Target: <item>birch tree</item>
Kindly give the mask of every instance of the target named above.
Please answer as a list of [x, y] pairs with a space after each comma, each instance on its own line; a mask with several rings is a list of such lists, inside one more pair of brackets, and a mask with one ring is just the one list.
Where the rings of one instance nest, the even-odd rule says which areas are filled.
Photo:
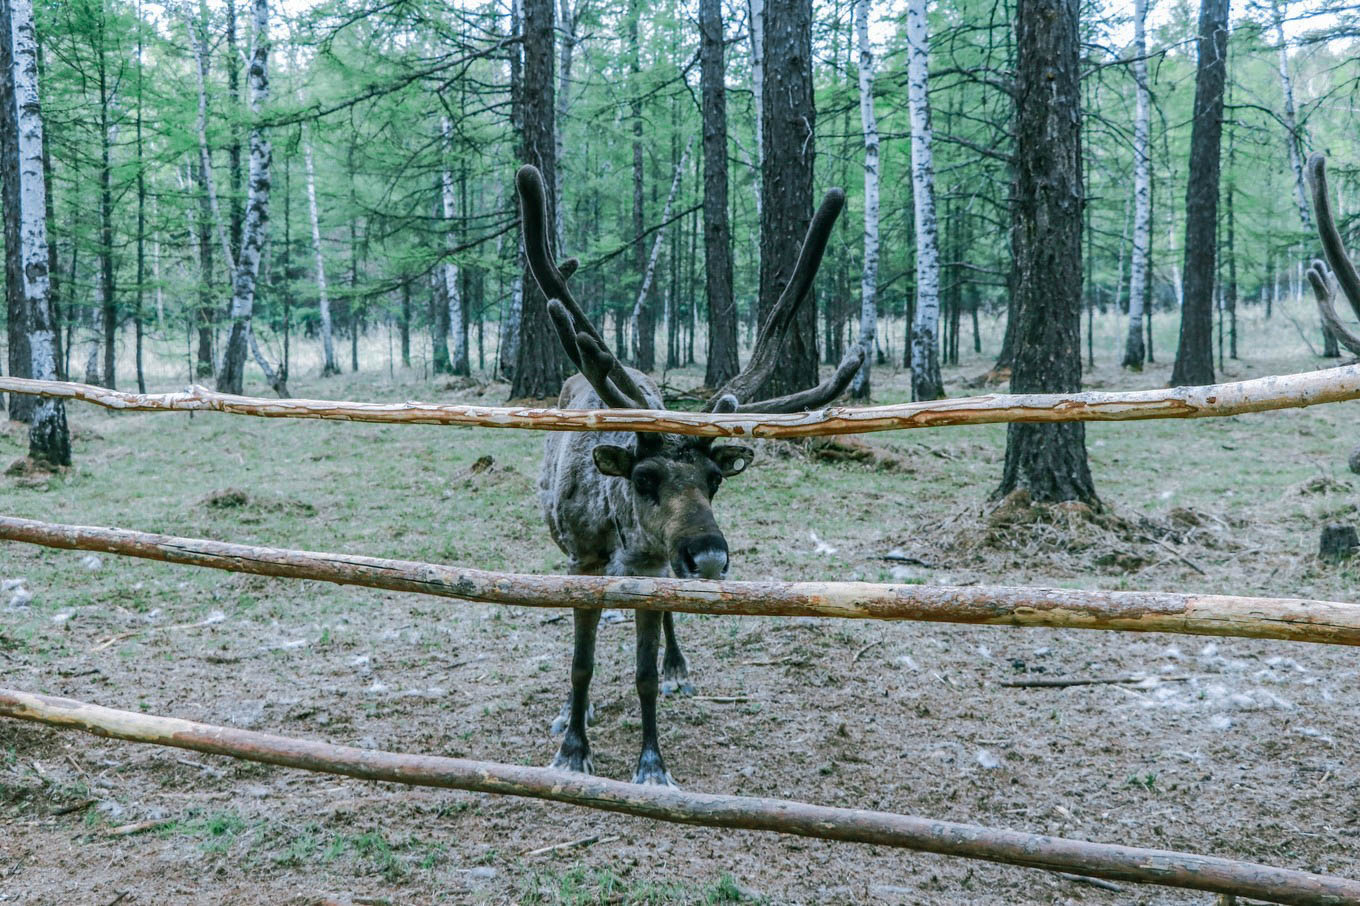
[[[16, 284], [8, 289], [11, 297], [18, 296], [25, 317], [31, 378], [42, 380], [57, 380], [56, 328], [50, 295], [50, 265], [46, 217], [47, 188], [43, 157], [43, 125], [39, 96], [37, 35], [34, 25], [32, 0], [8, 0], [0, 6], [0, 36], [3, 40], [2, 58], [8, 83], [3, 113], [3, 191], [7, 264], [7, 278]], [[69, 434], [62, 400], [40, 399], [32, 405], [29, 435], [29, 457], [57, 467], [71, 463]]]
[[1128, 325], [1122, 366], [1137, 371], [1142, 371], [1145, 358], [1143, 311], [1147, 285], [1151, 235], [1152, 198], [1151, 193], [1150, 95], [1146, 58], [1147, 48], [1145, 27], [1148, 10], [1148, 0], [1134, 0], [1134, 48], [1135, 112], [1133, 146], [1134, 160], [1134, 210], [1133, 245], [1129, 289]]
[[445, 158], [441, 173], [441, 192], [442, 212], [445, 223], [446, 254], [441, 270], [448, 310], [449, 325], [453, 340], [452, 370], [455, 375], [470, 375], [466, 341], [467, 337], [462, 328], [464, 318], [462, 297], [459, 286], [459, 269], [452, 256], [457, 243], [453, 225], [456, 214], [454, 179], [447, 160], [452, 154], [452, 121], [446, 116], [441, 119], [441, 128]]
[[861, 117], [865, 148], [864, 169], [864, 243], [861, 285], [861, 308], [859, 342], [864, 351], [863, 364], [851, 383], [851, 396], [856, 399], [868, 399], [871, 392], [870, 373], [876, 347], [877, 306], [876, 299], [879, 253], [879, 139], [873, 99], [874, 73], [874, 59], [869, 38], [868, 23], [871, 0], [857, 0], [855, 15], [859, 58], [858, 73]]
[[317, 198], [313, 147], [309, 140], [303, 145], [311, 234], [315, 265], [315, 280], [317, 288], [321, 338], [323, 346], [323, 359], [322, 378], [341, 374], [335, 356], [333, 323], [327, 284], [324, 257], [322, 249]]
[[642, 352], [643, 334], [646, 330], [642, 317], [655, 272], [656, 266], [675, 198], [677, 194], [692, 145], [692, 138], [687, 144], [676, 169], [663, 211], [661, 221], [662, 226], [657, 230], [644, 272], [643, 279], [631, 315], [631, 327], [633, 343], [633, 356], [635, 360], [640, 359]]
[[247, 198], [239, 258], [234, 267], [231, 311], [232, 327], [217, 386], [220, 391], [239, 394], [243, 392], [244, 368], [248, 351], [254, 356], [271, 387], [281, 396], [287, 396], [286, 375], [275, 371], [262, 354], [252, 333], [252, 319], [258, 273], [267, 230], [272, 149], [259, 121], [262, 107], [268, 96], [269, 13], [267, 0], [253, 0], [253, 44], [248, 71], [249, 109], [253, 121], [248, 138], [249, 156]]
[[916, 258], [917, 302], [913, 324], [911, 357], [913, 400], [928, 400], [943, 397], [938, 350], [939, 290], [939, 261], [934, 189], [934, 171], [931, 145], [932, 139], [928, 93], [928, 37], [926, 0], [909, 0], [907, 8], [908, 73], [908, 100], [911, 128], [912, 176], [917, 252]]

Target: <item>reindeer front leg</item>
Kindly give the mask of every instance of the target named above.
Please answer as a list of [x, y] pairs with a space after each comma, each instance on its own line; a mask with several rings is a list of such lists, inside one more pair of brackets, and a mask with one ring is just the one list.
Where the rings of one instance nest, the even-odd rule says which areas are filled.
[[641, 709], [642, 735], [642, 747], [634, 777], [633, 783], [669, 786], [675, 785], [664, 764], [659, 748], [656, 709], [659, 682], [657, 662], [662, 615], [654, 611], [637, 610], [636, 615], [636, 683]]
[[589, 708], [589, 687], [593, 674], [596, 633], [600, 617], [600, 610], [575, 609], [574, 614], [574, 647], [571, 674], [571, 693], [566, 707], [567, 715], [565, 735], [551, 767], [589, 774], [593, 773], [586, 727]]

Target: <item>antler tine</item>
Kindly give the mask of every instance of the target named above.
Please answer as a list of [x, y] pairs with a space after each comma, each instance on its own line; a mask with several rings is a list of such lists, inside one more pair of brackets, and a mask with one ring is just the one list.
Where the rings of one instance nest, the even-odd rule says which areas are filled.
[[[568, 336], [574, 338], [583, 333], [595, 341], [598, 347], [607, 351], [607, 345], [572, 295], [566, 281], [576, 269], [576, 259], [566, 259], [560, 268], [554, 261], [548, 243], [546, 192], [540, 171], [532, 165], [523, 165], [516, 174], [516, 182], [521, 201], [521, 215], [526, 257], [532, 275], [548, 299], [558, 301], [569, 321], [569, 331], [554, 317], [554, 325], [572, 362], [585, 373], [578, 343], [568, 342]], [[603, 373], [609, 375], [627, 402], [621, 405], [625, 408], [645, 408], [644, 397], [637, 385], [613, 356], [609, 355], [611, 366], [603, 369]], [[604, 400], [607, 393], [596, 386]]]
[[[821, 262], [832, 229], [845, 204], [845, 195], [842, 189], [834, 188], [828, 191], [809, 225], [793, 274], [776, 304], [769, 313], [759, 331], [755, 348], [747, 366], [713, 395], [704, 408], [711, 412], [723, 396], [730, 394], [742, 402], [759, 391], [772, 374], [789, 329], [799, 308], [808, 295]], [[757, 411], [756, 406], [764, 404], [744, 403], [740, 408], [744, 411]], [[803, 394], [794, 394], [771, 403], [801, 398]]]
[[1314, 290], [1319, 310], [1323, 323], [1340, 344], [1356, 355], [1360, 355], [1360, 337], [1354, 333], [1341, 322], [1335, 310], [1334, 303], [1336, 288], [1335, 281], [1322, 261], [1314, 260], [1307, 272], [1307, 277]]
[[735, 411], [742, 412], [780, 413], [800, 412], [821, 407], [843, 394], [864, 362], [865, 349], [857, 344], [846, 353], [834, 374], [813, 388], [783, 396], [739, 405]]
[[1326, 157], [1320, 153], [1313, 153], [1308, 162], [1308, 176], [1313, 192], [1313, 199], [1319, 234], [1325, 255], [1338, 284], [1358, 317], [1360, 317], [1360, 276], [1347, 256], [1343, 241], [1333, 218], [1326, 179]]
[[618, 364], [616, 358], [604, 347], [586, 332], [574, 332], [574, 325], [570, 315], [560, 300], [550, 299], [547, 304], [549, 314], [563, 346], [569, 357], [599, 395], [607, 408], [646, 408], [645, 402], [631, 399], [622, 393], [611, 378], [613, 367]]

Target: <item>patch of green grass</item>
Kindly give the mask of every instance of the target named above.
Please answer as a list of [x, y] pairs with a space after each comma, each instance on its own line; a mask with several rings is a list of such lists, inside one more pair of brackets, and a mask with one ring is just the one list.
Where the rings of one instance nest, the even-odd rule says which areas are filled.
[[519, 902], [525, 906], [601, 906], [605, 904], [624, 906], [719, 906], [723, 904], [759, 902], [741, 889], [730, 875], [724, 875], [717, 880], [699, 887], [684, 883], [626, 879], [612, 869], [577, 865], [562, 871], [534, 871], [521, 881]]

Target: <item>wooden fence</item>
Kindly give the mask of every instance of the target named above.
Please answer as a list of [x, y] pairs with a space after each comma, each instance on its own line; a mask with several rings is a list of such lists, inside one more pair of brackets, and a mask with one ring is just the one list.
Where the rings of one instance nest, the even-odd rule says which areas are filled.
[[[0, 539], [282, 577], [319, 580], [477, 601], [547, 607], [624, 607], [722, 614], [795, 615], [1188, 633], [1360, 645], [1360, 606], [1351, 603], [1237, 596], [992, 587], [893, 586], [859, 583], [711, 582], [673, 579], [515, 575], [398, 560], [258, 547], [121, 530], [0, 517]], [[535, 797], [674, 822], [870, 843], [1112, 879], [1209, 891], [1281, 903], [1360, 905], [1360, 881], [1185, 853], [1085, 842], [879, 812], [661, 789], [537, 768], [363, 750], [128, 712], [24, 692], [0, 690], [0, 715], [110, 737], [365, 779]], [[1211, 386], [1134, 392], [982, 397], [864, 408], [832, 407], [807, 414], [779, 415], [617, 410], [584, 411], [526, 408], [257, 399], [220, 394], [198, 387], [172, 394], [128, 394], [80, 384], [0, 378], [0, 390], [84, 401], [114, 409], [144, 411], [215, 411], [252, 416], [580, 431], [637, 430], [712, 436], [794, 437], [995, 422], [1115, 421], [1225, 416], [1360, 399], [1360, 365]]]

